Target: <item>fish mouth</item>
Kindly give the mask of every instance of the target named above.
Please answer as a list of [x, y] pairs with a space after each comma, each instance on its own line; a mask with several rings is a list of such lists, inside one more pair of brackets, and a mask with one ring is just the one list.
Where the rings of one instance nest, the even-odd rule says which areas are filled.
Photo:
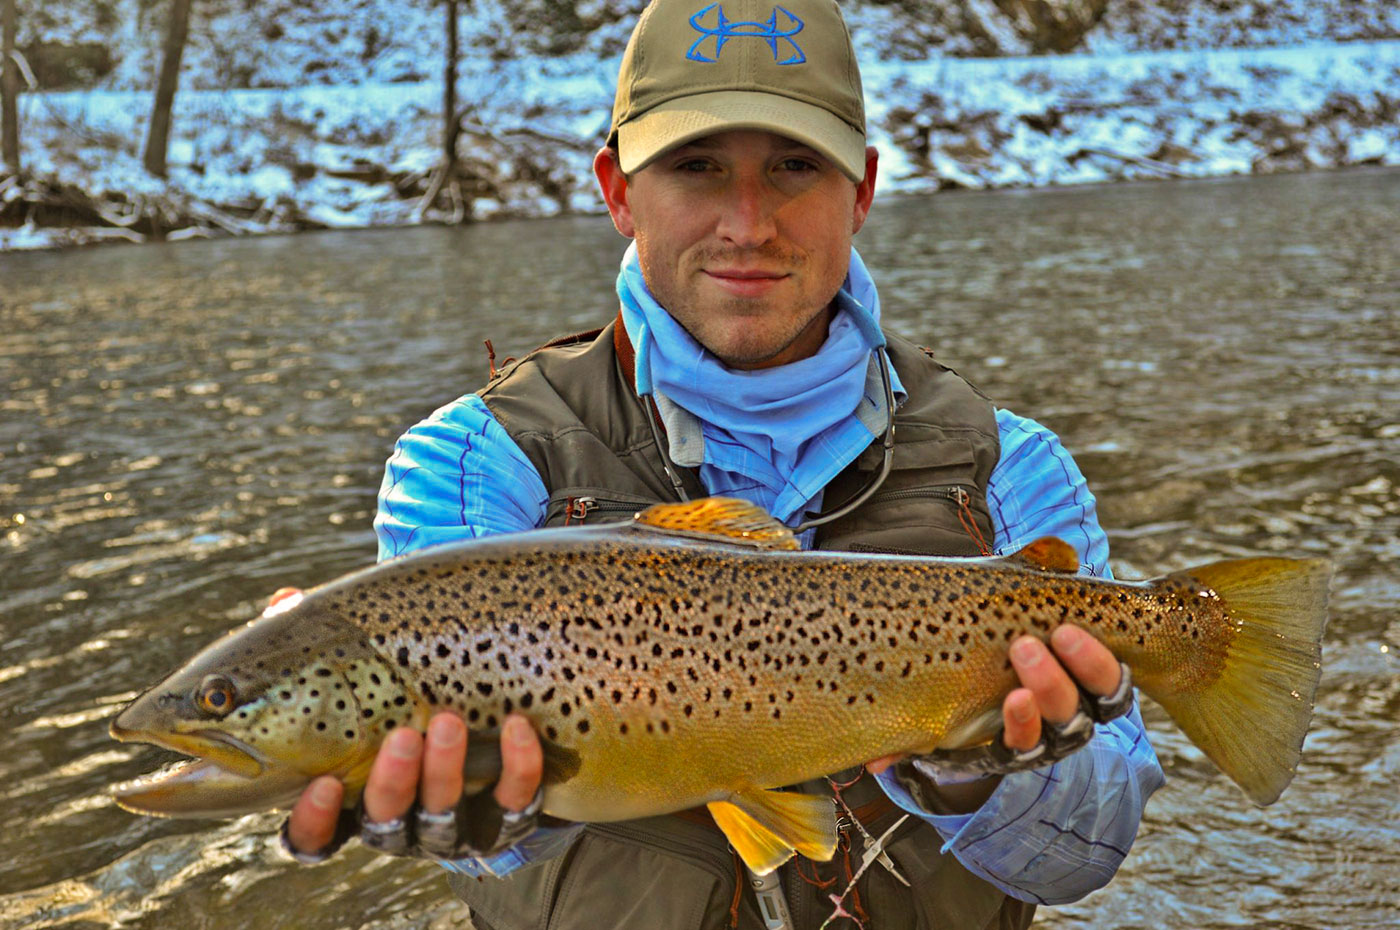
[[311, 780], [311, 776], [286, 769], [249, 778], [230, 772], [210, 761], [189, 760], [111, 787], [110, 794], [117, 805], [133, 813], [178, 818], [228, 818], [275, 808], [290, 808]]
[[238, 739], [220, 731], [207, 729], [184, 733], [160, 733], [124, 728], [113, 722], [112, 737], [124, 742], [146, 742], [195, 757], [112, 787], [109, 792], [119, 806], [134, 813], [170, 817], [224, 818], [280, 807], [290, 807], [311, 779], [310, 775], [272, 764], [266, 757]]
[[215, 766], [229, 774], [248, 779], [260, 777], [270, 768], [269, 760], [261, 753], [242, 741], [222, 731], [206, 728], [187, 732], [157, 731], [123, 726], [119, 716], [110, 726], [110, 735], [118, 741], [148, 743], [193, 757], [200, 762], [191, 764], [206, 764]]

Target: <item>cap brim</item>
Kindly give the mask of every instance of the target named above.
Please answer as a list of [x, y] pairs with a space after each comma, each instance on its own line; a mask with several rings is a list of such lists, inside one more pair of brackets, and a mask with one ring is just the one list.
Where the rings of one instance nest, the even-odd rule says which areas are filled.
[[748, 91], [720, 91], [681, 97], [658, 105], [618, 127], [618, 148], [622, 170], [631, 175], [671, 148], [717, 132], [746, 129], [770, 131], [806, 144], [831, 160], [847, 177], [858, 184], [865, 177], [865, 134], [823, 108], [779, 95]]

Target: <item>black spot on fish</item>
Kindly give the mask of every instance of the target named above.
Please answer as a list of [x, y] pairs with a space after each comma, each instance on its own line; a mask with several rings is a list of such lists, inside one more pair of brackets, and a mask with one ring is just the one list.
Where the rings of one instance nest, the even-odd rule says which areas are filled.
[[397, 662], [402, 667], [408, 667], [409, 663], [409, 652], [407, 647], [400, 647], [397, 652]]
[[589, 731], [590, 727], [589, 721], [585, 719], [580, 719], [577, 724], [577, 729], [581, 734], [585, 734]]
[[327, 728], [327, 724], [323, 721], [317, 721], [314, 728], [318, 731], [323, 731]]

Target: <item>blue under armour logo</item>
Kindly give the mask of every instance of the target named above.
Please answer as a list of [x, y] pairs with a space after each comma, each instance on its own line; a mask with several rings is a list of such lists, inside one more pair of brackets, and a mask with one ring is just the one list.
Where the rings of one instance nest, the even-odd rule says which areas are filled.
[[[716, 2], [695, 13], [690, 19], [690, 23], [701, 35], [686, 52], [687, 59], [699, 62], [713, 63], [718, 61], [726, 42], [734, 38], [759, 38], [767, 42], [778, 65], [805, 63], [805, 54], [792, 38], [804, 28], [804, 23], [789, 11], [781, 7], [775, 7], [771, 16], [766, 22], [749, 21], [733, 22], [728, 21], [720, 3]], [[700, 22], [713, 10], [717, 10], [717, 25], [711, 29]], [[708, 57], [699, 49], [710, 38], [714, 39], [714, 57]], [[792, 48], [787, 58], [779, 60], [779, 39]], [[783, 30], [779, 30], [778, 21], [780, 13], [787, 21]]]

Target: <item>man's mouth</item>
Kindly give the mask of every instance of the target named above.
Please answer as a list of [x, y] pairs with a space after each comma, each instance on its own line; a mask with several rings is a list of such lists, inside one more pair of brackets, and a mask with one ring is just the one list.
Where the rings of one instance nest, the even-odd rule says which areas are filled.
[[733, 268], [704, 269], [704, 273], [712, 281], [723, 289], [737, 296], [760, 296], [766, 293], [789, 276], [785, 273], [765, 270]]

